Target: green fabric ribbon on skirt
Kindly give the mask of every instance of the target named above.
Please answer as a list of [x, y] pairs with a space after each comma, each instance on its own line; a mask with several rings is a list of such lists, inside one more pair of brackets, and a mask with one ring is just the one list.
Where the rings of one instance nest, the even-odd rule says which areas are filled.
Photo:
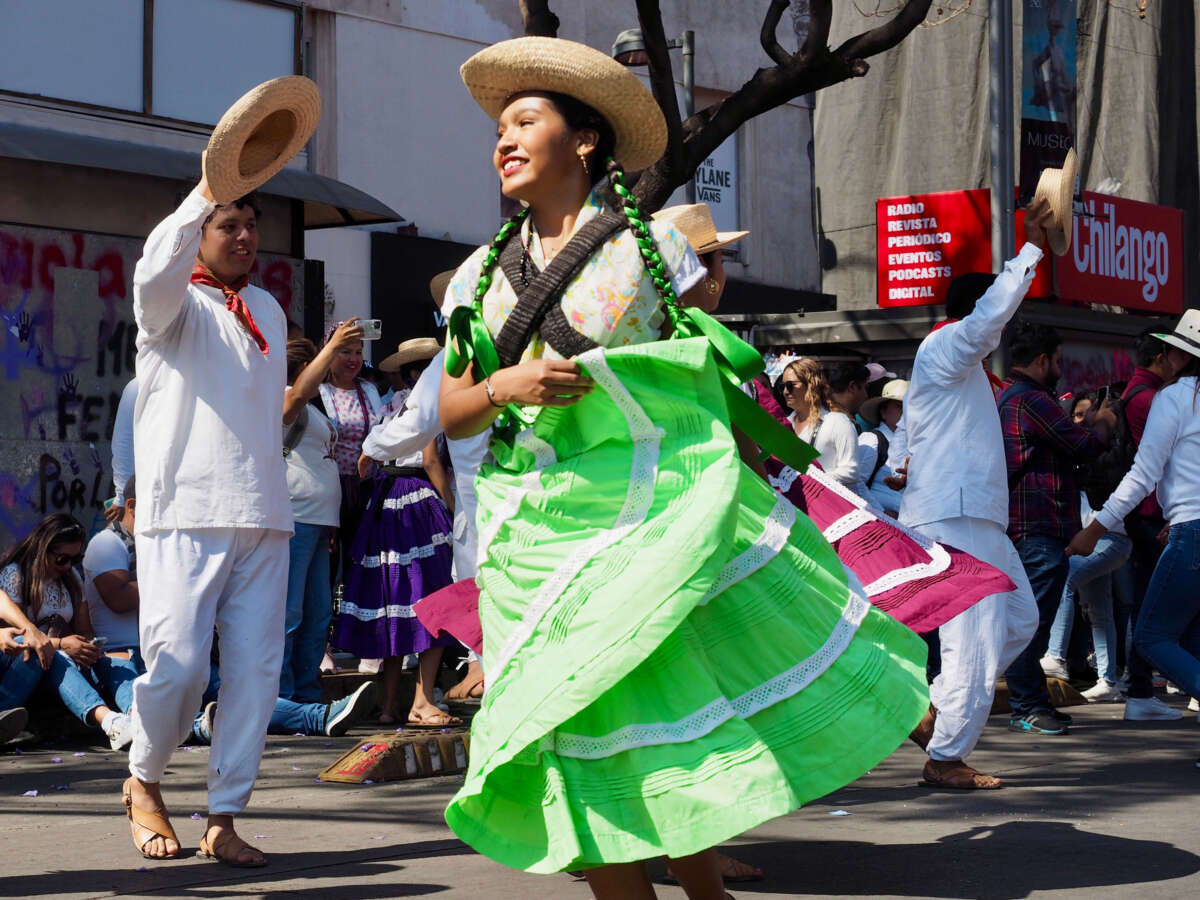
[[[780, 424], [740, 388], [764, 369], [763, 359], [758, 351], [702, 310], [666, 303], [666, 308], [673, 327], [672, 339], [702, 337], [708, 340], [719, 372], [723, 391], [733, 424], [762, 449], [762, 459], [773, 456], [801, 473], [819, 456], [815, 449]], [[477, 304], [456, 308], [450, 316], [446, 349], [446, 370], [452, 377], [460, 377], [472, 363], [477, 381], [482, 381], [500, 368], [499, 356]], [[533, 422], [533, 416], [511, 403], [497, 419], [494, 428], [494, 437], [510, 448], [516, 433]]]

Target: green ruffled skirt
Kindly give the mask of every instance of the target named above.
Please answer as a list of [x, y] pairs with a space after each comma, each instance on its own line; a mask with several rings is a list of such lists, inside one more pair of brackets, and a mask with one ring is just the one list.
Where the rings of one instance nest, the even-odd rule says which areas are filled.
[[445, 814], [453, 830], [475, 849], [511, 867], [543, 872], [699, 852], [855, 780], [894, 750], [918, 723], [928, 707], [923, 641], [869, 604], [813, 523], [739, 461], [708, 341], [691, 338], [588, 353], [578, 359], [598, 388], [573, 408], [545, 408], [497, 464], [485, 466], [477, 481], [481, 563], [478, 577], [488, 691], [473, 722], [469, 773]]

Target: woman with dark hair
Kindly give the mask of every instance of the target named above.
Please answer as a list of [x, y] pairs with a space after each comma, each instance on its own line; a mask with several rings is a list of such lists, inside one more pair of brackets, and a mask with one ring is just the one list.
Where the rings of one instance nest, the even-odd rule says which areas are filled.
[[[480, 566], [477, 578], [488, 690], [472, 723], [471, 769], [446, 814], [450, 826], [477, 849], [506, 864], [537, 872], [583, 868], [597, 898], [653, 898], [643, 860], [664, 855], [690, 898], [725, 897], [714, 845], [855, 779], [899, 745], [928, 709], [923, 644], [910, 631], [872, 608], [814, 525], [740, 461], [730, 421], [732, 409], [757, 442], [764, 419], [779, 454], [803, 466], [811, 456], [736, 387], [761, 369], [761, 357], [703, 313], [678, 304], [707, 274], [678, 230], [645, 219], [624, 183], [622, 169], [644, 169], [665, 150], [666, 125], [652, 96], [629, 70], [598, 51], [556, 38], [521, 38], [480, 51], [461, 69], [469, 91], [499, 126], [493, 160], [504, 195], [528, 205], [458, 269], [449, 290], [450, 325], [439, 415], [450, 439], [492, 430], [491, 457], [478, 474]], [[620, 204], [611, 208], [594, 187], [606, 173]]]
[[287, 387], [284, 393], [283, 420], [283, 444], [287, 465], [287, 481], [295, 524], [289, 543], [289, 564], [285, 624], [285, 638], [279, 697], [302, 702], [320, 701], [319, 669], [324, 655], [332, 607], [330, 545], [340, 521], [341, 491], [338, 466], [332, 454], [339, 434], [330, 420], [308, 402], [316, 397], [335, 357], [345, 348], [361, 341], [362, 329], [353, 318], [336, 327], [320, 352], [307, 338], [287, 341]]
[[105, 683], [117, 681], [113, 668], [129, 668], [127, 682], [138, 675], [130, 660], [110, 659], [93, 640], [92, 625], [76, 568], [82, 564], [87, 532], [73, 517], [65, 514], [50, 514], [0, 559], [0, 620], [23, 631], [18, 641], [30, 651], [13, 660], [0, 683], [0, 710], [20, 706], [43, 680], [55, 689], [69, 710], [87, 725], [94, 725], [104, 732], [114, 750], [126, 747], [133, 738], [126, 713], [110, 708], [80, 670], [93, 668]]
[[1187, 310], [1173, 333], [1153, 335], [1168, 345], [1167, 358], [1175, 379], [1155, 396], [1134, 463], [1091, 524], [1075, 535], [1067, 549], [1068, 554], [1090, 555], [1106, 532], [1112, 530], [1155, 489], [1169, 528], [1166, 546], [1152, 575], [1134, 633], [1136, 647], [1156, 668], [1192, 697], [1200, 696], [1200, 483], [1200, 310]]

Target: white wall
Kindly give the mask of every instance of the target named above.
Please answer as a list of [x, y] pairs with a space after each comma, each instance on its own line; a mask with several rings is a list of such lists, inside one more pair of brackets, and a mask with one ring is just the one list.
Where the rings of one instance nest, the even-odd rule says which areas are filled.
[[[326, 314], [326, 325], [352, 317], [369, 318], [371, 307], [370, 274], [370, 233], [364, 230], [350, 229], [319, 229], [305, 233], [305, 257], [321, 260], [325, 263], [326, 294], [332, 294], [335, 301], [333, 311]], [[367, 352], [369, 359], [371, 349], [368, 345]]]

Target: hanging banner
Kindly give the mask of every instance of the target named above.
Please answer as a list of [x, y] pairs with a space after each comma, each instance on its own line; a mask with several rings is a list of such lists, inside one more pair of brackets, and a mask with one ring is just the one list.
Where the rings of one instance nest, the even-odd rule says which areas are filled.
[[1041, 171], [1048, 167], [1060, 167], [1075, 138], [1077, 32], [1077, 0], [1024, 0], [1019, 179], [1019, 205], [1025, 205], [1031, 200]]
[[1180, 314], [1183, 310], [1184, 286], [1184, 252], [1182, 210], [1092, 192], [1083, 192], [1084, 213], [1075, 215], [1071, 250], [1054, 261], [1058, 295], [1065, 299], [1107, 304], [1165, 314]]
[[968, 272], [991, 272], [990, 192], [987, 188], [877, 199], [877, 298], [879, 307], [917, 306], [943, 303], [948, 284], [953, 278]]

